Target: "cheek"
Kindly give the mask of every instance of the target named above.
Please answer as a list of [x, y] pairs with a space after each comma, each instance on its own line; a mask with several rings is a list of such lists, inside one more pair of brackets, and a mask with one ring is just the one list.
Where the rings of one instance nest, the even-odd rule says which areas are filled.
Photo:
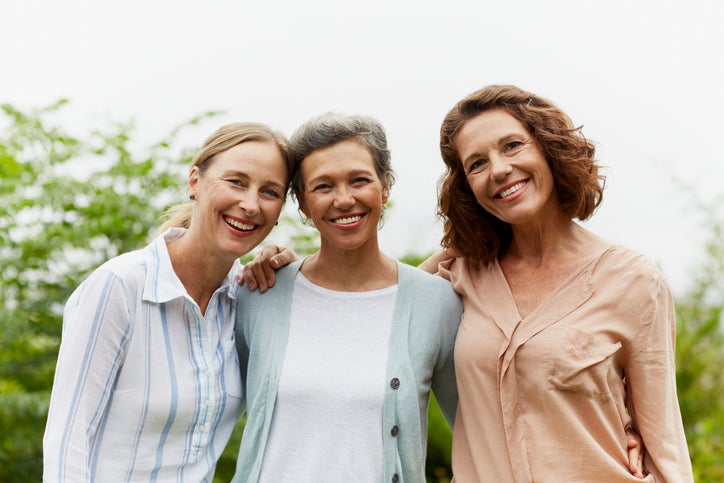
[[281, 201], [276, 202], [269, 202], [265, 208], [266, 216], [269, 218], [276, 219], [279, 217], [284, 205]]
[[486, 184], [478, 177], [468, 178], [468, 183], [471, 190], [476, 200], [480, 203], [485, 199], [486, 188]]

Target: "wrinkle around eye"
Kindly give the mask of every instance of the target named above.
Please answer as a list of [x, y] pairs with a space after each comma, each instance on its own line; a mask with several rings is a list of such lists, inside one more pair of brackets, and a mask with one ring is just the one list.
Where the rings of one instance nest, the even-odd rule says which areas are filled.
[[479, 171], [484, 168], [487, 164], [484, 160], [478, 160], [471, 162], [466, 171], [467, 174], [475, 173], [473, 172]]

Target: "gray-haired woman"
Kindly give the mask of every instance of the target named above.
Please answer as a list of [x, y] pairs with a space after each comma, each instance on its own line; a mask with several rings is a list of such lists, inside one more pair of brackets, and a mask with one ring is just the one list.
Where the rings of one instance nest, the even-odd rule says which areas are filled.
[[432, 389], [450, 424], [458, 402], [453, 365], [453, 345], [463, 306], [447, 282], [387, 257], [378, 246], [378, 225], [394, 179], [384, 129], [377, 121], [364, 117], [327, 114], [304, 123], [290, 138], [295, 158], [291, 187], [300, 209], [320, 232], [321, 246], [317, 253], [276, 273], [276, 289], [264, 294], [241, 287], [236, 327], [248, 407], [248, 418], [240, 450], [235, 481], [256, 482], [425, 481], [424, 466], [426, 449], [428, 400]]

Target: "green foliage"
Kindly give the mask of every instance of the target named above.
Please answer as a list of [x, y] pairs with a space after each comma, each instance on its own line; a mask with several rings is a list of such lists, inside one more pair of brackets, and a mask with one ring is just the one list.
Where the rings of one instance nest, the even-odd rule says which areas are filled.
[[0, 313], [0, 481], [39, 481], [42, 468], [42, 439], [61, 332], [62, 307], [71, 292], [88, 273], [102, 261], [145, 244], [164, 207], [184, 196], [183, 177], [190, 164], [191, 150], [176, 148], [181, 128], [199, 123], [214, 114], [209, 113], [184, 123], [156, 144], [136, 149], [131, 138], [132, 125], [117, 123], [104, 132], [96, 131], [83, 138], [76, 137], [48, 122], [67, 102], [63, 100], [45, 108], [24, 112], [8, 104], [0, 106], [4, 126], [0, 138], [0, 288], [4, 304]]
[[705, 259], [695, 274], [693, 285], [687, 294], [677, 300], [677, 385], [682, 415], [697, 483], [724, 482], [724, 381], [724, 328], [722, 324], [724, 303], [724, 222], [713, 223], [709, 239], [706, 244]]

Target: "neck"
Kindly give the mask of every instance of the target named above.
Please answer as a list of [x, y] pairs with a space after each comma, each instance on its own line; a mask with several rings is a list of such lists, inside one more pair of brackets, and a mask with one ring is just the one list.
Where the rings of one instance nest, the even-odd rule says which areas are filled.
[[323, 240], [319, 251], [304, 261], [301, 271], [309, 280], [318, 285], [332, 290], [357, 292], [381, 289], [397, 283], [397, 265], [394, 259], [390, 258], [380, 251], [377, 242], [353, 249], [342, 249], [325, 244]]
[[526, 260], [531, 264], [539, 266], [549, 262], [554, 263], [564, 259], [572, 259], [587, 256], [600, 249], [602, 240], [581, 227], [576, 223], [560, 214], [539, 220], [534, 223], [522, 225], [513, 225], [511, 243], [505, 250], [502, 257]]
[[221, 284], [233, 265], [234, 259], [230, 257], [223, 257], [213, 251], [207, 244], [195, 242], [192, 232], [188, 231], [185, 235], [172, 243], [166, 244], [174, 271], [184, 286], [189, 295], [200, 307], [202, 314], [204, 314], [212, 295]]

